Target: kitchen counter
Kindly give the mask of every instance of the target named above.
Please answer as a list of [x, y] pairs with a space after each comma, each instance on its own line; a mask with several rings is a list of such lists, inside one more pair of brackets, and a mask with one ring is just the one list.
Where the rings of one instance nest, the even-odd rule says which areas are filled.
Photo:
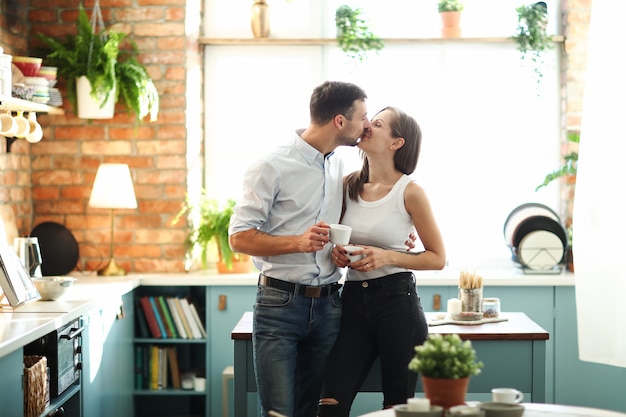
[[[73, 274], [77, 279], [73, 286], [61, 300], [53, 301], [37, 301], [12, 309], [8, 308], [0, 309], [0, 358], [88, 312], [113, 303], [121, 303], [121, 296], [140, 286], [166, 286], [171, 285], [200, 286], [256, 286], [259, 273], [254, 272], [243, 274], [218, 274], [214, 271], [199, 271], [201, 272], [183, 273], [131, 274], [121, 277], [104, 277], [94, 274]], [[525, 275], [519, 269], [510, 269], [478, 271], [483, 277], [483, 286], [574, 286], [574, 274], [564, 273], [553, 275]], [[459, 271], [445, 270], [439, 271], [416, 271], [417, 286], [458, 286]]]

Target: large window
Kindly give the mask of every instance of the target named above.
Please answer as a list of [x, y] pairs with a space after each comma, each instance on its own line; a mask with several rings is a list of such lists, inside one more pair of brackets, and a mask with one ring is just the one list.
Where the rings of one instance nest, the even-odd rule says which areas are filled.
[[[314, 87], [327, 79], [352, 81], [367, 91], [369, 116], [388, 105], [400, 107], [417, 119], [423, 129], [423, 148], [414, 178], [427, 190], [445, 239], [450, 268], [511, 267], [511, 255], [503, 236], [503, 228], [507, 215], [518, 205], [527, 202], [540, 202], [558, 210], [558, 185], [551, 185], [535, 193], [535, 188], [546, 174], [558, 166], [561, 129], [558, 47], [545, 56], [542, 80], [538, 83], [530, 62], [521, 60], [515, 43], [502, 39], [514, 35], [516, 24], [515, 8], [521, 2], [508, 0], [466, 0], [462, 24], [464, 37], [481, 37], [473, 41], [387, 42], [380, 54], [371, 56], [361, 64], [350, 61], [335, 44], [305, 45], [205, 45], [206, 163], [206, 186], [209, 193], [218, 198], [239, 197], [243, 171], [261, 155], [291, 140], [294, 129], [308, 125], [308, 99]], [[351, 2], [365, 10], [382, 38], [437, 38], [440, 24], [435, 0], [411, 2], [401, 0], [369, 1]], [[275, 0], [269, 3], [272, 11], [272, 37], [295, 38], [334, 38], [334, 10], [342, 1]], [[209, 38], [251, 38], [249, 5], [244, 2], [206, 0], [205, 36]], [[361, 166], [357, 149], [338, 149], [349, 171]], [[551, 32], [556, 33], [557, 2], [549, 2]]]

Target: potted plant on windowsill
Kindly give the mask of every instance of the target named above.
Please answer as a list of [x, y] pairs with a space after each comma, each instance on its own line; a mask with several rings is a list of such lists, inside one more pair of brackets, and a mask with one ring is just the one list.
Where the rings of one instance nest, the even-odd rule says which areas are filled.
[[86, 83], [88, 95], [94, 98], [98, 107], [102, 108], [107, 104], [113, 107], [120, 97], [130, 112], [134, 113], [137, 122], [142, 121], [149, 114], [151, 122], [157, 119], [159, 106], [159, 96], [155, 86], [146, 69], [137, 59], [137, 47], [124, 33], [111, 30], [97, 31], [81, 3], [77, 20], [77, 35], [68, 36], [63, 42], [43, 34], [38, 34], [39, 38], [46, 44], [46, 64], [58, 67], [58, 76], [64, 80], [66, 84], [68, 98], [78, 116], [84, 118], [112, 118], [113, 114], [101, 116], [79, 108], [79, 97], [83, 97], [79, 91], [79, 87]]
[[335, 21], [337, 32], [337, 40], [340, 47], [348, 57], [358, 59], [359, 63], [363, 61], [369, 51], [379, 52], [384, 46], [383, 40], [374, 35], [370, 28], [369, 22], [363, 16], [363, 10], [360, 8], [355, 8], [345, 5], [341, 5], [336, 9], [335, 16]]
[[215, 199], [209, 198], [203, 190], [197, 202], [192, 202], [188, 197], [173, 221], [174, 225], [186, 215], [190, 230], [185, 242], [188, 260], [192, 262], [199, 257], [203, 268], [207, 270], [210, 249], [212, 244], [216, 244], [218, 256], [216, 264], [219, 273], [238, 273], [249, 272], [253, 267], [249, 256], [233, 252], [230, 247], [228, 240], [228, 229], [235, 204], [234, 200], [228, 199], [224, 204]]
[[469, 340], [464, 342], [457, 334], [444, 335], [431, 333], [423, 344], [415, 347], [415, 354], [408, 365], [410, 370], [421, 374], [425, 396], [430, 399], [431, 404], [439, 405], [447, 409], [453, 406], [465, 403], [465, 397], [469, 383], [469, 377], [480, 374], [483, 362], [477, 360], [476, 353]]
[[464, 4], [459, 0], [439, 0], [438, 5], [438, 11], [440, 14], [442, 21], [442, 37], [447, 38], [460, 37], [461, 32], [460, 25], [461, 13], [464, 8]]

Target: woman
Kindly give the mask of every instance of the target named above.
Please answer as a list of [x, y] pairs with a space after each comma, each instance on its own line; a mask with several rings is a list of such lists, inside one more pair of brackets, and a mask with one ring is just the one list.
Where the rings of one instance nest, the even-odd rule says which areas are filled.
[[[377, 356], [381, 359], [384, 408], [403, 403], [414, 394], [418, 374], [408, 371], [408, 364], [414, 352], [414, 346], [424, 343], [428, 334], [428, 326], [418, 297], [412, 270], [429, 270], [442, 269], [445, 264], [445, 251], [443, 241], [424, 190], [409, 177], [416, 167], [421, 143], [421, 129], [415, 120], [397, 108], [387, 107], [378, 113], [370, 123], [372, 129], [364, 135], [358, 145], [362, 152], [364, 161], [361, 170], [352, 173], [344, 179], [345, 207], [342, 223], [352, 227], [351, 244], [362, 247], [362, 259], [350, 264], [344, 248], [339, 246], [333, 249], [333, 260], [338, 267], [349, 266], [342, 295], [342, 319], [340, 333], [328, 360], [326, 374], [318, 411], [319, 416], [348, 416], [354, 398]], [[425, 250], [418, 253], [405, 252], [404, 237], [415, 230]]]

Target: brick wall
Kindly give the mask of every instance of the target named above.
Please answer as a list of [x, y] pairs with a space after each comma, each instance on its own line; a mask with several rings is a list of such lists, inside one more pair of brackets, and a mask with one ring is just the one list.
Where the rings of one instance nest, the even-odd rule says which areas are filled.
[[[10, 204], [16, 210], [19, 232], [26, 235], [34, 226], [46, 220], [65, 224], [80, 242], [81, 268], [96, 269], [109, 257], [109, 212], [88, 208], [87, 204], [98, 165], [103, 162], [124, 162], [130, 166], [139, 205], [138, 210], [120, 210], [115, 217], [115, 260], [130, 272], [166, 272], [183, 270], [185, 225], [172, 226], [171, 222], [185, 196], [188, 172], [197, 172], [198, 155], [188, 155], [188, 149], [202, 149], [202, 129], [201, 88], [191, 80], [201, 80], [201, 59], [197, 42], [198, 32], [186, 33], [186, 21], [198, 22], [201, 0], [100, 0], [106, 25], [116, 24], [129, 32], [140, 48], [140, 58], [154, 79], [161, 96], [159, 121], [135, 127], [130, 116], [120, 107], [113, 120], [90, 122], [74, 117], [68, 105], [64, 116], [39, 115], [39, 120], [44, 127], [44, 138], [41, 143], [31, 145], [22, 140], [15, 143], [8, 155], [0, 136], [0, 203]], [[0, 44], [11, 54], [23, 54], [36, 44], [33, 34], [39, 32], [57, 36], [73, 31], [79, 0], [31, 0], [29, 8], [20, 12], [19, 28], [9, 29], [4, 15], [0, 15]], [[567, 24], [565, 49], [567, 53], [565, 121], [567, 130], [577, 130], [580, 124], [586, 53], [586, 37], [591, 0], [565, 0]], [[90, 14], [93, 0], [88, 0], [83, 3]]]
[[[198, 22], [201, 0], [99, 0], [106, 27], [116, 24], [116, 30], [126, 30], [139, 47], [140, 59], [150, 73], [160, 94], [160, 109], [158, 121], [135, 126], [132, 115], [118, 102], [114, 119], [89, 121], [76, 118], [68, 102], [64, 104], [65, 116], [39, 115], [38, 119], [44, 128], [44, 139], [39, 143], [31, 145], [19, 139], [7, 155], [0, 149], [1, 202], [10, 203], [16, 212], [20, 234], [28, 234], [32, 227], [44, 221], [58, 222], [69, 228], [79, 242], [81, 258], [78, 268], [92, 270], [104, 266], [109, 257], [110, 229], [110, 211], [86, 207], [99, 163], [120, 162], [129, 164], [138, 202], [138, 210], [119, 210], [115, 212], [115, 260], [129, 272], [170, 272], [183, 270], [185, 226], [170, 224], [185, 197], [188, 171], [188, 148], [198, 149], [198, 145], [189, 146], [188, 141], [202, 141], [200, 100], [202, 89], [197, 85], [188, 86], [188, 80], [200, 80], [199, 28], [187, 34], [186, 19]], [[68, 33], [74, 34], [79, 0], [31, 0], [28, 12], [28, 48], [34, 48], [39, 44], [34, 34], [40, 32], [59, 38]], [[90, 16], [93, 0], [83, 2]], [[3, 31], [1, 45], [6, 43]], [[193, 114], [187, 114], [187, 109], [193, 109]]]

